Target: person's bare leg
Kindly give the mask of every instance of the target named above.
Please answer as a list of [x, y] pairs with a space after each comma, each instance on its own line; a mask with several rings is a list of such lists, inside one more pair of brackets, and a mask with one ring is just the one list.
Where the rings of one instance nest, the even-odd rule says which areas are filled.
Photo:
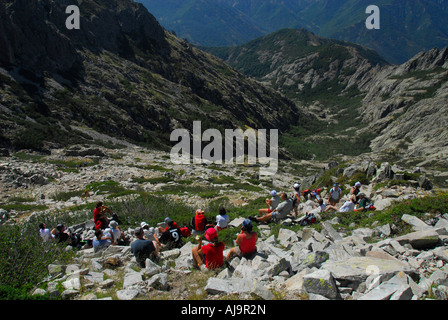
[[267, 222], [271, 220], [272, 218], [272, 217], [271, 213], [269, 213], [265, 215], [256, 219], [258, 220], [256, 221], [261, 222]]
[[232, 247], [229, 251], [229, 252], [226, 258], [227, 261], [231, 261], [230, 260], [235, 254], [235, 247]]
[[195, 247], [192, 249], [193, 265], [196, 268], [200, 268], [201, 265], [205, 263], [204, 262], [199, 252], [198, 247]]
[[325, 210], [324, 212], [326, 212], [330, 210], [330, 209], [336, 211], [338, 210], [338, 208], [332, 205], [328, 205]]

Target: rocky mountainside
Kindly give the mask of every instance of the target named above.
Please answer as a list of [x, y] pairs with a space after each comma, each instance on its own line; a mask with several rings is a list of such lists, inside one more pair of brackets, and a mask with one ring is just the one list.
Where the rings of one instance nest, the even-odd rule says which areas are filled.
[[[279, 172], [272, 184], [255, 178], [258, 167], [225, 165], [179, 166], [167, 162], [168, 154], [129, 145], [124, 149], [86, 148], [82, 146], [54, 150], [51, 156], [23, 154], [2, 158], [0, 165], [1, 196], [0, 221], [2, 226], [28, 225], [38, 237], [36, 226], [43, 221], [62, 222], [88, 242], [94, 236], [91, 205], [100, 200], [106, 201], [123, 221], [120, 227], [130, 242], [134, 240], [133, 230], [142, 221], [154, 221], [150, 226], [155, 227], [167, 214], [180, 222], [186, 215], [189, 219], [193, 211], [182, 212], [182, 217], [172, 209], [165, 213], [160, 209], [138, 212], [132, 204], [141, 196], [149, 199], [148, 205], [162, 195], [167, 203], [179, 202], [192, 208], [206, 208], [213, 202], [227, 199], [226, 206], [231, 217], [229, 229], [220, 232], [220, 237], [234, 239], [245, 217], [256, 214], [260, 202], [252, 203], [257, 199], [263, 200], [272, 188], [290, 193], [292, 182], [301, 181], [304, 189], [308, 181], [324, 189], [322, 196], [328, 195], [324, 178], [330, 173], [328, 184], [339, 180], [344, 191], [351, 187], [350, 181], [365, 173], [368, 178], [360, 190], [374, 200], [377, 211], [355, 214], [315, 213], [318, 219], [316, 224], [300, 227], [297, 222], [316, 205], [316, 201], [303, 199], [299, 205], [297, 218], [290, 215], [282, 222], [256, 225], [259, 238], [257, 245], [258, 253], [254, 259], [236, 258], [227, 266], [215, 271], [204, 272], [192, 268], [191, 248], [196, 244], [188, 237], [181, 249], [163, 250], [157, 263], [147, 259], [144, 269], [138, 265], [128, 245], [114, 245], [98, 252], [88, 244], [77, 250], [70, 246], [64, 249], [74, 252], [74, 258], [67, 265], [54, 260], [45, 267], [45, 276], [29, 293], [35, 295], [45, 294], [47, 298], [73, 300], [121, 300], [150, 299], [187, 300], [194, 299], [211, 300], [225, 298], [275, 300], [376, 300], [447, 299], [447, 263], [448, 219], [445, 211], [423, 212], [421, 219], [403, 212], [401, 207], [391, 213], [386, 210], [398, 203], [410, 204], [420, 211], [419, 198], [432, 197], [436, 194], [430, 185], [420, 183], [420, 178], [431, 172], [423, 168], [403, 168], [385, 163], [378, 166], [372, 160], [359, 161], [352, 164], [300, 163], [301, 167], [314, 168], [317, 182], [295, 172], [290, 161], [282, 162], [280, 167], [292, 170]], [[419, 180], [394, 184], [406, 175]], [[216, 212], [207, 210], [207, 217], [212, 218]], [[90, 190], [90, 196], [85, 196], [84, 190]], [[132, 216], [142, 220], [131, 222]], [[345, 192], [341, 202], [349, 197]], [[227, 243], [225, 253], [232, 247]]]
[[[448, 77], [447, 60], [447, 49], [434, 49], [417, 55], [402, 65], [391, 65], [386, 62], [373, 51], [354, 44], [321, 38], [305, 30], [285, 29], [237, 47], [211, 48], [207, 50], [220, 57], [236, 69], [281, 92], [296, 103], [307, 116], [302, 118], [299, 129], [290, 131], [293, 138], [307, 141], [317, 146], [322, 139], [329, 141], [341, 140], [346, 145], [352, 143], [359, 151], [368, 150], [367, 145], [375, 154], [383, 153], [393, 160], [407, 159], [416, 162], [428, 160], [446, 167], [446, 130], [444, 129], [447, 118], [446, 105], [446, 90]], [[317, 147], [310, 152], [318, 156], [322, 149]], [[343, 150], [342, 154], [350, 154], [349, 150]], [[365, 136], [365, 142], [358, 139]]]
[[390, 155], [395, 154], [395, 158], [406, 158], [413, 161], [424, 161], [424, 163], [443, 164], [447, 159], [447, 132], [443, 129], [447, 124], [448, 90], [448, 48], [440, 49], [436, 48], [427, 52], [422, 52], [407, 62], [399, 66], [389, 66], [372, 75], [370, 81], [360, 81], [360, 87], [366, 94], [362, 102], [362, 117], [371, 129], [378, 133], [378, 137], [372, 141], [372, 149], [379, 152], [386, 151]]
[[[305, 28], [322, 37], [339, 39], [364, 45], [377, 51], [390, 63], [401, 64], [408, 60], [420, 51], [429, 50], [434, 47], [444, 47], [448, 45], [448, 35], [446, 25], [448, 14], [448, 7], [445, 1], [437, 0], [379, 0], [374, 3], [356, 0], [230, 0], [220, 0], [206, 1], [207, 5], [201, 0], [184, 1], [180, 0], [161, 1], [155, 0], [140, 0], [164, 25], [173, 28], [182, 37], [187, 37], [192, 43], [207, 46], [230, 46], [243, 43], [257, 37], [253, 30], [259, 29], [266, 35], [284, 28]], [[365, 26], [366, 19], [370, 16], [365, 12], [368, 5], [377, 5], [380, 11], [380, 30], [368, 30]], [[243, 37], [239, 31], [244, 25], [248, 31]], [[194, 33], [189, 31], [196, 26], [204, 26], [208, 27], [196, 29]], [[208, 30], [220, 29], [216, 35]], [[233, 17], [227, 16], [229, 11], [235, 12]], [[222, 14], [216, 12], [216, 8], [221, 8]], [[224, 37], [218, 36], [225, 33]]]
[[[52, 148], [80, 142], [93, 142], [92, 136], [84, 133], [86, 127], [116, 137], [124, 137], [134, 142], [165, 149], [170, 145], [169, 135], [172, 130], [179, 127], [191, 128], [194, 120], [201, 120], [203, 131], [207, 128], [232, 128], [248, 126], [254, 128], [278, 128], [287, 129], [295, 120], [290, 115], [296, 111], [294, 104], [273, 91], [242, 75], [212, 56], [196, 49], [186, 42], [165, 31], [143, 5], [128, 0], [71, 2], [67, 1], [39, 0], [29, 5], [23, 1], [2, 1], [0, 29], [0, 86], [1, 98], [0, 102], [2, 123], [1, 134], [3, 147], [14, 149], [26, 148], [48, 151]], [[65, 10], [68, 5], [78, 3], [81, 12], [80, 29], [68, 30], [65, 26]]]
[[[337, 231], [333, 226], [339, 222], [335, 219], [322, 223], [322, 231], [318, 232], [310, 227], [297, 232], [281, 226], [277, 236], [270, 236], [270, 226], [263, 226], [257, 246], [258, 252], [254, 259], [234, 258], [228, 267], [212, 271], [191, 271], [192, 261], [191, 250], [195, 245], [189, 242], [179, 249], [162, 251], [158, 264], [147, 258], [144, 269], [137, 264], [128, 246], [112, 246], [98, 252], [91, 248], [79, 249], [74, 263], [69, 265], [54, 264], [48, 265], [47, 290], [38, 288], [33, 291], [34, 295], [48, 294], [67, 300], [113, 300], [156, 299], [166, 298], [178, 300], [206, 299], [212, 300], [230, 297], [246, 300], [254, 299], [263, 300], [406, 300], [432, 299], [446, 300], [448, 276], [446, 269], [447, 262], [446, 229], [448, 222], [446, 215], [433, 226], [411, 216], [402, 216], [417, 231], [398, 238], [391, 238], [391, 225], [382, 225], [371, 228], [357, 228], [349, 235]], [[231, 227], [236, 231], [241, 225], [243, 217], [231, 221]], [[368, 240], [379, 236], [379, 241], [373, 243]], [[125, 232], [132, 238], [132, 229]], [[83, 230], [88, 223], [77, 226]], [[56, 288], [62, 283], [62, 293]]]

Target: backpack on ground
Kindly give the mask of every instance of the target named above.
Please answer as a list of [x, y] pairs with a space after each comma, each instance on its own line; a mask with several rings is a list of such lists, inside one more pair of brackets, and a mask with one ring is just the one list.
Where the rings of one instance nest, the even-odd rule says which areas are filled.
[[183, 237], [189, 237], [191, 234], [191, 230], [186, 226], [184, 226], [180, 228], [181, 232]]
[[302, 226], [307, 226], [313, 224], [317, 222], [317, 219], [314, 213], [307, 213], [305, 217], [300, 220], [299, 223]]

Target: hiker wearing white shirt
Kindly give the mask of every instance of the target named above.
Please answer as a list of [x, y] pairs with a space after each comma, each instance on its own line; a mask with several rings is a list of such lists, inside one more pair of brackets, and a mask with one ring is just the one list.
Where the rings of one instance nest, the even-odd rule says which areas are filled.
[[113, 243], [111, 243], [115, 245], [119, 242], [121, 242], [125, 240], [125, 236], [123, 232], [119, 229], [118, 223], [115, 221], [113, 220], [109, 222], [110, 232], [113, 239]]
[[223, 229], [227, 228], [229, 221], [229, 216], [228, 216], [224, 207], [222, 207], [219, 209], [219, 213], [216, 217], [216, 227], [217, 231], [223, 230]]
[[39, 226], [40, 230], [39, 231], [40, 235], [45, 243], [47, 241], [50, 240], [54, 240], [54, 236], [46, 226], [45, 223], [40, 223]]
[[259, 216], [263, 216], [264, 214], [271, 213], [276, 209], [279, 204], [281, 200], [279, 196], [278, 195], [276, 190], [272, 190], [269, 195], [273, 196], [269, 199], [269, 198], [266, 199], [266, 203], [268, 207], [269, 208], [264, 209], [260, 209], [258, 210], [258, 214]]
[[348, 201], [345, 202], [339, 209], [336, 207], [332, 205], [328, 205], [324, 212], [327, 212], [328, 210], [332, 210], [340, 212], [347, 212], [354, 211], [356, 202], [356, 196], [352, 195], [351, 195]]

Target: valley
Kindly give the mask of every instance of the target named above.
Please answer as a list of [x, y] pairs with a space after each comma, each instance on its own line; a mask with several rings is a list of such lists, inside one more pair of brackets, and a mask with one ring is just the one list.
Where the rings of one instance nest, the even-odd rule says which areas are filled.
[[[188, 15], [193, 27], [186, 34], [161, 26], [171, 22], [157, 17], [141, 3], [128, 0], [79, 0], [80, 29], [65, 28], [67, 2], [52, 0], [5, 0], [0, 6], [0, 240], [0, 299], [89, 300], [329, 300], [422, 300], [429, 299], [446, 300], [448, 224], [447, 220], [448, 158], [448, 47], [414, 51], [413, 43], [392, 60], [372, 48], [351, 41], [361, 19], [365, 23], [365, 7], [353, 1], [281, 1], [260, 2], [222, 0], [217, 7], [206, 1], [158, 2], [181, 24]], [[349, 200], [351, 189], [357, 182], [377, 210], [360, 212], [316, 212], [315, 224], [303, 225], [302, 220], [318, 203], [302, 195], [295, 217], [292, 209], [284, 220], [272, 223], [254, 223], [259, 253], [255, 259], [237, 258], [218, 271], [204, 272], [193, 268], [191, 250], [196, 244], [194, 236], [186, 236], [182, 248], [162, 250], [159, 261], [146, 260], [145, 268], [137, 264], [129, 245], [112, 245], [104, 251], [94, 251], [93, 208], [101, 200], [119, 215], [122, 230], [129, 241], [135, 240], [135, 230], [143, 221], [153, 227], [162, 226], [166, 217], [188, 226], [196, 209], [203, 209], [213, 222], [220, 207], [228, 209], [230, 227], [219, 232], [227, 255], [245, 218], [256, 215], [273, 189], [293, 196], [293, 185], [298, 182], [302, 191], [319, 189], [325, 202], [334, 184], [340, 185], [342, 195], [339, 206]], [[43, 242], [37, 230], [41, 222], [52, 228], [62, 223], [83, 240], [82, 248]], [[210, 40], [210, 47], [191, 42], [192, 31], [203, 31], [229, 42], [224, 46]], [[430, 27], [443, 19], [446, 5], [431, 0], [421, 19], [440, 13]], [[214, 29], [194, 17], [206, 11], [211, 12], [209, 23], [219, 21], [222, 12], [234, 33], [218, 24]], [[346, 37], [324, 38], [342, 25]], [[418, 11], [423, 2], [414, 0], [412, 8]], [[399, 33], [387, 38], [393, 42], [403, 35]], [[391, 13], [403, 7], [390, 5]], [[266, 20], [263, 29], [255, 22]], [[436, 31], [443, 44], [445, 35]], [[363, 7], [362, 15], [352, 11]], [[381, 25], [387, 32], [387, 18]]]

